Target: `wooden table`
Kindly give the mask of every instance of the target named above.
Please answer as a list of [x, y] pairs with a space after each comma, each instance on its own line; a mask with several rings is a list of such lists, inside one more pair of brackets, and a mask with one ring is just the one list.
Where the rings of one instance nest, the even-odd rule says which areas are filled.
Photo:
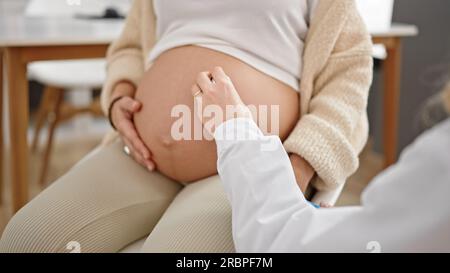
[[[122, 22], [94, 21], [83, 21], [71, 19], [35, 19], [13, 18], [0, 18], [0, 55], [6, 57], [6, 68], [9, 87], [9, 100], [11, 152], [11, 170], [13, 202], [14, 211], [20, 209], [28, 200], [28, 154], [27, 131], [29, 123], [27, 67], [28, 62], [43, 60], [92, 58], [104, 56], [107, 46], [119, 33], [122, 26]], [[383, 33], [374, 33], [374, 42], [385, 44], [389, 55], [385, 61], [384, 122], [384, 150], [386, 158], [386, 165], [395, 162], [397, 145], [397, 121], [400, 74], [401, 37], [417, 35], [417, 29], [413, 26], [401, 25], [394, 25], [390, 31]], [[0, 73], [3, 66], [0, 59]], [[2, 85], [2, 77], [0, 77], [0, 89]], [[1, 137], [4, 132], [0, 132]]]
[[386, 47], [387, 53], [387, 57], [383, 62], [383, 80], [384, 84], [383, 97], [383, 143], [384, 167], [387, 167], [396, 162], [398, 149], [398, 125], [399, 103], [400, 93], [401, 71], [402, 39], [406, 37], [412, 37], [418, 35], [418, 30], [416, 26], [403, 24], [393, 24], [389, 31], [372, 33], [373, 41], [376, 44], [382, 44]]
[[[29, 123], [27, 64], [34, 61], [47, 60], [97, 58], [105, 56], [108, 45], [119, 35], [123, 25], [123, 21], [111, 20], [85, 20], [53, 18], [29, 18], [5, 16], [0, 16], [0, 70], [3, 70], [3, 60], [6, 65], [6, 76], [8, 84], [8, 97], [11, 153], [11, 169], [13, 210], [17, 212], [28, 200], [28, 154], [27, 131]], [[3, 97], [3, 77], [0, 77], [0, 93]], [[3, 121], [3, 110], [0, 105], [0, 120]], [[0, 136], [3, 137], [2, 127], [0, 125]], [[0, 181], [3, 181], [3, 172], [1, 171]], [[1, 151], [3, 156], [3, 144]]]

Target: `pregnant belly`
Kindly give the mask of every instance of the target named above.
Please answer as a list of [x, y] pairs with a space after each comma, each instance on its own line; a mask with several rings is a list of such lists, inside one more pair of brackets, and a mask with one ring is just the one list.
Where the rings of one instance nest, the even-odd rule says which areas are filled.
[[[136, 99], [143, 103], [142, 111], [135, 115], [134, 120], [137, 130], [145, 143], [151, 151], [159, 172], [177, 181], [185, 183], [193, 182], [217, 173], [216, 165], [217, 157], [215, 143], [207, 138], [194, 138], [194, 127], [193, 98], [190, 90], [199, 72], [209, 70], [216, 66], [222, 66], [233, 82], [245, 104], [254, 106], [258, 117], [258, 124], [263, 131], [278, 134], [282, 140], [286, 138], [297, 122], [299, 115], [299, 102], [298, 93], [290, 87], [230, 56], [213, 50], [194, 46], [186, 46], [170, 50], [159, 56], [145, 74], [136, 92]], [[190, 109], [190, 115], [192, 138], [185, 138], [179, 141], [179, 136], [173, 136], [172, 131], [175, 122], [180, 121], [180, 116], [172, 116], [172, 109], [181, 105]], [[277, 115], [277, 106], [279, 110]]]

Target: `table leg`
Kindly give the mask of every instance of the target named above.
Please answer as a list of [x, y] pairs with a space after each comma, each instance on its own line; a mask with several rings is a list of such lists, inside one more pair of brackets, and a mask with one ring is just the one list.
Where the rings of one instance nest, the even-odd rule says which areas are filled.
[[21, 48], [8, 48], [6, 51], [9, 93], [9, 116], [11, 155], [11, 173], [13, 200], [13, 208], [14, 212], [18, 211], [28, 200], [28, 147], [27, 142], [28, 112], [28, 92], [27, 69], [26, 63], [21, 59]]
[[397, 159], [398, 123], [400, 87], [401, 73], [401, 39], [398, 38], [393, 40], [392, 45], [388, 46], [387, 49], [388, 56], [383, 65], [384, 75], [384, 92], [383, 96], [384, 102], [383, 125], [384, 123], [383, 135], [384, 157], [384, 167], [387, 167], [395, 163]]
[[3, 78], [3, 49], [0, 48], [0, 205], [3, 204], [3, 199], [4, 179], [4, 171], [3, 173], [4, 168], [3, 165], [4, 153], [3, 122], [3, 95], [4, 97], [3, 88], [3, 83], [4, 85]]

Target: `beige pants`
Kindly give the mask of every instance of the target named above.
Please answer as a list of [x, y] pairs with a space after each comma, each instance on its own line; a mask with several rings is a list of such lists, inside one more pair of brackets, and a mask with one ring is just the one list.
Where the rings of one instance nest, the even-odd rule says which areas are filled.
[[150, 173], [136, 163], [122, 152], [122, 145], [120, 141], [116, 141], [88, 156], [19, 211], [8, 224], [1, 238], [0, 245], [0, 252], [68, 252], [71, 245], [75, 244], [80, 247], [81, 252], [116, 252], [134, 241], [150, 234], [143, 248], [143, 252], [234, 252], [231, 229], [231, 210], [217, 175], [184, 187], [158, 173]]

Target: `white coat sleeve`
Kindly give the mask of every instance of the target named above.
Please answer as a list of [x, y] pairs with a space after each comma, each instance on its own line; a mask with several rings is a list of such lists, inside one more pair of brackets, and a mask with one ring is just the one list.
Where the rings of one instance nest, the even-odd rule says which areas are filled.
[[[232, 206], [233, 236], [237, 252], [367, 252], [372, 250], [389, 252], [396, 251], [450, 251], [450, 207], [446, 202], [450, 188], [450, 173], [448, 163], [450, 159], [450, 122], [447, 122], [445, 133], [433, 132], [421, 139], [404, 154], [400, 163], [376, 179], [363, 196], [363, 206], [326, 209], [315, 209], [307, 203], [297, 185], [289, 159], [279, 139], [273, 136], [264, 136], [253, 121], [246, 119], [236, 119], [225, 122], [218, 127], [215, 134], [219, 157], [218, 162], [218, 171]], [[439, 141], [440, 145], [436, 148], [426, 147]], [[433, 183], [424, 183], [424, 177], [432, 179]]]

